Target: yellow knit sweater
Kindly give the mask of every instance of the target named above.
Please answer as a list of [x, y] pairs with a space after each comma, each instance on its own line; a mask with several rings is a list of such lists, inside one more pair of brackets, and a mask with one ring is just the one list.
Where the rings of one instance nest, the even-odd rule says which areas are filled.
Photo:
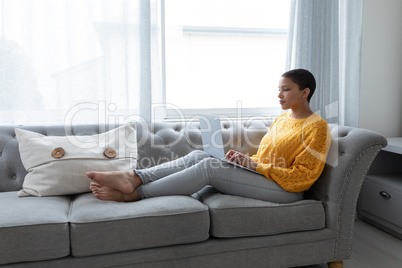
[[276, 119], [265, 136], [261, 141], [257, 154], [251, 157], [255, 162], [259, 163], [257, 167], [257, 172], [261, 173], [268, 179], [274, 181], [287, 191], [292, 192], [300, 192], [308, 190], [319, 177], [324, 167], [331, 141], [331, 137], [327, 122], [318, 115], [314, 114], [307, 118], [303, 119], [290, 119], [290, 113], [284, 113]]

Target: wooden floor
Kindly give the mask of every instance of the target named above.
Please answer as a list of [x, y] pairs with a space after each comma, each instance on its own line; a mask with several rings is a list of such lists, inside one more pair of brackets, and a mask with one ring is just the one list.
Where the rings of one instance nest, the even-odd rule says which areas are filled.
[[[357, 220], [355, 223], [355, 228], [353, 240], [352, 256], [351, 259], [344, 261], [344, 268], [402, 268], [402, 240], [396, 238], [361, 220]], [[323, 268], [328, 266], [323, 264], [324, 265], [317, 265], [302, 268]]]

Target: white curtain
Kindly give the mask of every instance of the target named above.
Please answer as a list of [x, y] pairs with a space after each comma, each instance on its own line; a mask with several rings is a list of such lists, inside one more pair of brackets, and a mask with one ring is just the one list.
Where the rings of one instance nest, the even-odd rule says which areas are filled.
[[362, 8], [363, 0], [291, 0], [291, 16], [289, 28], [288, 43], [287, 69], [300, 68], [308, 69], [315, 75], [317, 82], [317, 89], [311, 101], [311, 105], [314, 111], [318, 113], [329, 122], [358, 127], [359, 105], [360, 71], [360, 59], [362, 24]]
[[160, 79], [159, 28], [159, 1], [153, 0], [0, 0], [0, 96], [1, 100], [0, 113], [0, 124], [69, 124], [92, 123], [120, 124], [135, 120], [151, 121], [153, 117], [152, 104], [162, 102], [163, 98]]

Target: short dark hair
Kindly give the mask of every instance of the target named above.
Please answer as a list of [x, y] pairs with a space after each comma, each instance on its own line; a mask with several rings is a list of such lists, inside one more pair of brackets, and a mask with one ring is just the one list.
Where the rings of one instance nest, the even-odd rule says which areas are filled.
[[316, 81], [312, 73], [307, 70], [303, 69], [294, 69], [284, 73], [282, 76], [290, 79], [295, 83], [299, 85], [299, 90], [304, 90], [305, 88], [309, 88], [310, 92], [307, 98], [308, 102], [310, 102], [310, 100], [315, 91], [316, 87]]

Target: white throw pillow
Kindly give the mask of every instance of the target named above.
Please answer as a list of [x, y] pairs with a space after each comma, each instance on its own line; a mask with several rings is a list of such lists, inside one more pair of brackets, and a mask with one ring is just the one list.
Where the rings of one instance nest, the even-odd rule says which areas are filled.
[[16, 128], [15, 130], [22, 162], [25, 168], [28, 172], [24, 180], [23, 189], [18, 192], [18, 196], [38, 196], [67, 195], [81, 193], [90, 191], [89, 186], [91, 180], [86, 177], [86, 172], [91, 171], [111, 171], [135, 169], [137, 161], [137, 148], [135, 124], [131, 124], [111, 130], [111, 131], [96, 135], [80, 136], [47, 136], [34, 132]]

